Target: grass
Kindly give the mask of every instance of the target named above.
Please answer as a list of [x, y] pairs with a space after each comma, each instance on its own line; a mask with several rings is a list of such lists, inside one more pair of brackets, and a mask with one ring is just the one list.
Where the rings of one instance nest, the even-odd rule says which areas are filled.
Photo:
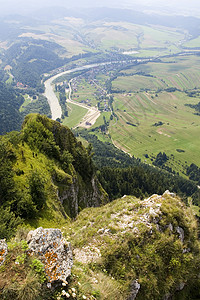
[[[200, 88], [200, 73], [198, 67], [200, 60], [199, 56], [191, 56], [178, 58], [164, 59], [162, 63], [149, 63], [145, 65], [139, 65], [123, 71], [128, 76], [120, 76], [112, 82], [113, 90], [125, 90], [125, 92], [114, 94], [114, 110], [118, 117], [118, 121], [112, 121], [109, 128], [109, 132], [114, 143], [118, 147], [148, 163], [152, 163], [152, 161], [159, 152], [165, 152], [170, 158], [167, 165], [174, 170], [183, 174], [185, 171], [185, 166], [191, 163], [199, 164], [199, 151], [200, 143], [198, 138], [200, 122], [200, 117], [194, 114], [194, 110], [184, 105], [187, 104], [197, 104], [200, 98], [188, 97], [184, 91]], [[181, 91], [175, 93], [160, 90], [175, 87]], [[153, 75], [155, 77], [149, 77], [138, 75], [131, 75], [137, 72], [142, 72]], [[163, 122], [163, 126], [153, 126], [154, 123]], [[184, 150], [178, 153], [177, 149]], [[145, 157], [148, 153], [149, 158]]]
[[[185, 106], [185, 103], [197, 103], [199, 99], [189, 98], [184, 94], [180, 92], [173, 93], [161, 92], [156, 98], [154, 94], [144, 93], [133, 94], [130, 98], [123, 95], [115, 94], [114, 108], [119, 118], [117, 124], [109, 126], [109, 132], [113, 140], [119, 145], [120, 145], [133, 155], [140, 158], [144, 161], [151, 163], [150, 158], [156, 156], [160, 151], [164, 152], [169, 156], [174, 155], [174, 161], [170, 160], [170, 164], [172, 165], [174, 170], [178, 171], [182, 170], [186, 160], [188, 165], [193, 162], [199, 165], [199, 151], [200, 143], [198, 137], [199, 133], [200, 117], [193, 114], [193, 110]], [[164, 125], [157, 127], [153, 126], [156, 122], [162, 121]], [[178, 153], [176, 149], [181, 149], [186, 152]], [[147, 154], [151, 157], [148, 159], [144, 157], [144, 154]], [[128, 122], [136, 125], [136, 127], [126, 124]]]
[[[73, 246], [73, 263], [72, 274], [62, 286], [57, 285], [52, 289], [47, 289], [46, 284], [47, 280], [44, 271], [44, 265], [34, 256], [28, 255], [28, 245], [26, 241], [27, 229], [20, 228], [15, 238], [8, 243], [8, 253], [4, 265], [0, 267], [0, 293], [1, 299], [10, 300], [14, 298], [22, 300], [44, 299], [62, 299], [65, 293], [67, 298], [80, 300], [85, 299], [105, 299], [110, 300], [117, 299], [121, 300], [129, 298], [130, 292], [130, 286], [135, 279], [140, 285], [140, 290], [137, 299], [162, 299], [167, 291], [173, 291], [179, 282], [193, 278], [198, 272], [197, 268], [199, 249], [197, 238], [197, 225], [190, 207], [188, 208], [177, 198], [172, 197], [168, 194], [164, 194], [161, 198], [155, 195], [143, 201], [131, 196], [126, 196], [100, 207], [84, 209], [75, 220], [66, 224], [61, 228], [65, 237]], [[184, 242], [180, 241], [176, 227], [180, 225], [184, 232]], [[190, 247], [190, 253], [183, 252]]]
[[196, 37], [198, 38], [192, 39], [186, 43], [183, 44], [184, 47], [193, 48], [200, 48], [200, 36]]
[[[34, 228], [42, 226], [47, 227], [57, 226], [61, 226], [66, 221], [63, 217], [63, 209], [61, 205], [57, 200], [57, 191], [56, 187], [52, 184], [51, 179], [51, 174], [49, 168], [50, 163], [46, 156], [40, 153], [37, 153], [37, 160], [34, 156], [34, 154], [26, 144], [20, 144], [16, 153], [17, 157], [17, 163], [14, 168], [15, 171], [23, 170], [23, 174], [19, 176], [15, 175], [14, 179], [16, 183], [19, 190], [26, 192], [26, 187], [28, 183], [29, 178], [32, 172], [37, 170], [41, 176], [41, 178], [45, 178], [44, 182], [46, 193], [46, 203], [43, 209], [38, 214], [36, 219], [29, 220], [27, 224], [29, 224]], [[54, 207], [54, 209], [51, 208]]]
[[167, 85], [159, 80], [160, 79], [150, 77], [135, 75], [133, 76], [119, 77], [115, 80], [114, 81], [112, 85], [113, 89], [123, 90], [128, 91], [126, 92], [138, 91], [142, 89], [153, 89], [153, 90], [161, 88], [165, 88], [168, 86]]
[[[66, 237], [71, 239], [74, 250], [74, 265], [73, 269], [75, 285], [79, 280], [79, 291], [81, 295], [86, 295], [88, 299], [92, 293], [94, 295], [99, 295], [99, 299], [126, 299], [128, 295], [130, 282], [137, 278], [141, 285], [141, 289], [137, 299], [162, 299], [161, 295], [166, 293], [166, 290], [171, 289], [175, 281], [188, 274], [188, 266], [192, 266], [187, 254], [182, 255], [181, 249], [185, 247], [180, 241], [174, 230], [178, 226], [184, 228], [185, 236], [184, 243], [190, 243], [196, 235], [196, 223], [190, 208], [186, 208], [182, 203], [168, 195], [163, 195], [161, 199], [155, 196], [149, 201], [149, 205], [131, 196], [127, 196], [112, 202], [100, 208], [94, 208], [84, 209], [73, 223], [64, 229], [64, 233]], [[157, 227], [163, 228], [162, 232], [157, 230], [154, 222], [156, 212]], [[167, 228], [170, 222], [172, 225], [172, 232]], [[147, 219], [143, 219], [144, 214], [148, 216]], [[160, 207], [158, 203], [162, 203]], [[162, 272], [162, 276], [158, 275]], [[171, 281], [173, 276], [173, 284]]]
[[69, 117], [65, 117], [62, 121], [62, 124], [68, 126], [70, 128], [72, 128], [78, 125], [87, 112], [87, 109], [78, 106], [70, 103], [71, 104], [67, 104]]
[[92, 40], [98, 49], [105, 50], [119, 49], [122, 50], [131, 50], [135, 49], [140, 50], [139, 56], [152, 56], [159, 55], [161, 51], [163, 53], [161, 54], [174, 53], [178, 52], [179, 43], [184, 37], [184, 33], [177, 33], [174, 29], [158, 26], [144, 26], [126, 22], [103, 22], [99, 23], [93, 23], [93, 28], [84, 28], [84, 31], [87, 36], [88, 40]]
[[8, 71], [7, 73], [9, 76], [8, 80], [7, 78], [6, 84], [12, 84], [13, 82], [13, 76], [11, 76], [11, 75]]
[[89, 103], [93, 106], [97, 105], [96, 104], [96, 100], [95, 93], [96, 93], [98, 88], [93, 84], [91, 84], [87, 81], [85, 79], [81, 79], [81, 80], [76, 79], [76, 84], [77, 92], [74, 91], [74, 89], [73, 89], [73, 93], [71, 97], [72, 99], [73, 100], [79, 102], [79, 103], [83, 101]]

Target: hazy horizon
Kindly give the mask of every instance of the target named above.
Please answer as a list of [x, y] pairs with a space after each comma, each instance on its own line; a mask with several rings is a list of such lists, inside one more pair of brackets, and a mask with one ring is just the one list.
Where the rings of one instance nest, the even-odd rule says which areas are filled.
[[178, 14], [195, 15], [200, 16], [200, 1], [196, 0], [190, 0], [189, 2], [186, 0], [168, 0], [167, 2], [164, 0], [135, 0], [133, 1], [129, 0], [125, 0], [123, 3], [119, 0], [96, 0], [95, 2], [92, 0], [74, 0], [73, 2], [69, 1], [61, 0], [57, 0], [55, 5], [55, 1], [51, 0], [31, 0], [27, 1], [23, 0], [8, 0], [1, 4], [1, 15], [14, 14], [28, 14], [35, 11], [48, 7], [54, 6], [70, 8], [74, 8], [101, 7], [111, 7], [128, 8], [138, 10], [157, 12], [170, 13], [170, 12]]

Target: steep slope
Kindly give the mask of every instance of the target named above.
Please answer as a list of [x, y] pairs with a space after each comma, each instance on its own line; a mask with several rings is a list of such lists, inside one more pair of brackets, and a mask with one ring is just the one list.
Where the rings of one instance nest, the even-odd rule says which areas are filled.
[[13, 132], [0, 138], [0, 158], [1, 162], [0, 171], [1, 175], [0, 182], [0, 200], [2, 220], [0, 221], [1, 225], [0, 236], [4, 237], [12, 235], [12, 228], [16, 227], [16, 224], [12, 224], [14, 220], [18, 223], [23, 219], [35, 226], [42, 225], [49, 226], [52, 224], [63, 222], [67, 217], [75, 217], [81, 209], [90, 206], [98, 206], [107, 200], [107, 195], [101, 187], [97, 180], [89, 151], [83, 147], [81, 143], [77, 141], [70, 130], [59, 123], [51, 120], [44, 116], [34, 114], [26, 117], [21, 132]]

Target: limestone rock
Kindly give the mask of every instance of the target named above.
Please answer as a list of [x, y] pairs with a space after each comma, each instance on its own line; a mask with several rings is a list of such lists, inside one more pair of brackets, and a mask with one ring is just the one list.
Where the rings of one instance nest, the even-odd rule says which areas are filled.
[[5, 240], [3, 239], [4, 240], [0, 240], [0, 266], [3, 265], [4, 262], [6, 258], [7, 252], [7, 244]]
[[176, 197], [176, 194], [171, 192], [168, 190], [166, 190], [163, 195], [164, 197], [164, 195], [168, 195], [172, 197]]
[[49, 279], [49, 282], [61, 281], [66, 280], [67, 277], [71, 275], [71, 270], [73, 263], [72, 253], [71, 246], [63, 237], [60, 229], [44, 229], [41, 227], [33, 231], [30, 231], [27, 237], [27, 239], [29, 246], [29, 253], [38, 256], [40, 260], [44, 263], [45, 271]]
[[131, 287], [131, 290], [128, 300], [132, 300], [136, 299], [136, 297], [140, 289], [140, 285], [137, 280], [134, 280], [131, 284], [130, 289]]
[[178, 226], [176, 229], [176, 230], [179, 235], [179, 238], [183, 244], [184, 240], [184, 232], [183, 228], [182, 228]]

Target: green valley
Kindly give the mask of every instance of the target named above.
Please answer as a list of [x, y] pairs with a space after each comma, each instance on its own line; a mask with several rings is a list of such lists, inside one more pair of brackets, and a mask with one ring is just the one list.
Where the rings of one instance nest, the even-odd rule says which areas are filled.
[[[51, 0], [33, 1], [38, 8], [34, 13], [24, 0], [20, 0], [20, 14], [0, 13], [0, 296], [1, 300], [171, 300], [200, 300], [200, 245], [199, 241], [200, 215], [200, 161], [199, 157], [200, 139], [200, 19], [196, 10], [182, 12], [186, 8], [170, 12], [170, 5], [163, 6], [156, 0], [138, 2], [133, 9], [133, 3], [101, 0], [101, 5], [93, 1], [93, 7], [79, 5], [77, 1], [66, 3], [60, 0], [55, 3]], [[157, 3], [151, 7], [151, 1]], [[54, 7], [48, 7], [51, 1]], [[58, 7], [61, 2], [64, 7]]]

